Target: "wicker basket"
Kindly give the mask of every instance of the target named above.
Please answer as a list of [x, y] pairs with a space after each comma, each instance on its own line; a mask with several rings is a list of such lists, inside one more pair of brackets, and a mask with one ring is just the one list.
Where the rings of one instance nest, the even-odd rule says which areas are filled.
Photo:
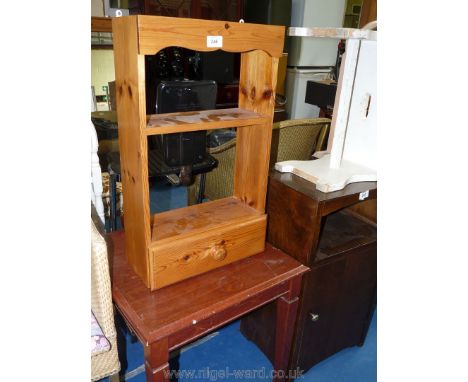
[[111, 346], [109, 351], [95, 355], [91, 357], [91, 369], [92, 373], [91, 380], [95, 381], [110, 375], [117, 374], [120, 370], [120, 365], [118, 357], [117, 344], [117, 335], [114, 322], [114, 314], [112, 302], [111, 287], [109, 271], [109, 264], [107, 254], [107, 246], [105, 241], [96, 227], [93, 221], [91, 221], [91, 308], [104, 334], [108, 340]]

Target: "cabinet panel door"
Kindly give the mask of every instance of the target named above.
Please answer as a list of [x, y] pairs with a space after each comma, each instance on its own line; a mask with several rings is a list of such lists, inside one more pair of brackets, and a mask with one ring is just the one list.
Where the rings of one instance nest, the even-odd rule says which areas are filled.
[[373, 243], [354, 251], [348, 257], [346, 263], [346, 271], [344, 277], [339, 307], [334, 324], [333, 335], [329, 347], [338, 350], [344, 348], [361, 344], [365, 336], [374, 304], [376, 285], [376, 243]]
[[376, 286], [376, 243], [372, 243], [363, 247], [356, 249], [334, 261], [313, 268], [307, 277], [304, 292], [304, 301], [301, 315], [304, 325], [298, 358], [298, 366], [307, 369], [329, 356], [345, 348], [361, 344], [367, 330], [374, 303], [374, 293]]
[[329, 344], [332, 340], [336, 314], [339, 312], [340, 298], [346, 267], [346, 262], [342, 259], [321, 266], [315, 267], [307, 274], [305, 284], [303, 295], [303, 303], [300, 320], [303, 322], [303, 330], [299, 346], [297, 365], [306, 370], [330, 355], [333, 354], [333, 350], [329, 348]]
[[243, 0], [206, 0], [202, 1], [198, 0], [140, 0], [134, 5], [130, 5], [131, 11], [130, 13], [135, 14], [158, 15], [163, 16], [205, 19], [231, 21], [236, 22], [243, 17]]

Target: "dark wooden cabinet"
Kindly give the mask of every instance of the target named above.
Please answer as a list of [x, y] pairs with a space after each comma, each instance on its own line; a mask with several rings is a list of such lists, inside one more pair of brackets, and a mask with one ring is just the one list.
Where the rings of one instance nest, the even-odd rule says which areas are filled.
[[[292, 174], [282, 174], [276, 171], [270, 174], [267, 208], [269, 217], [268, 228], [268, 241], [311, 268], [311, 272], [304, 276], [299, 310], [289, 368], [306, 370], [326, 358], [344, 348], [363, 344], [376, 300], [376, 274], [377, 232], [376, 224], [355, 213], [350, 207], [368, 200], [377, 199], [376, 182], [365, 182], [348, 185], [345, 189], [331, 193], [323, 193], [315, 189], [315, 185]], [[256, 343], [272, 361], [274, 346], [275, 309], [274, 304], [261, 308], [242, 320], [241, 330], [246, 337]]]
[[243, 18], [244, 10], [244, 0], [130, 0], [128, 8], [131, 14], [140, 14], [190, 18], [231, 21], [238, 21]]

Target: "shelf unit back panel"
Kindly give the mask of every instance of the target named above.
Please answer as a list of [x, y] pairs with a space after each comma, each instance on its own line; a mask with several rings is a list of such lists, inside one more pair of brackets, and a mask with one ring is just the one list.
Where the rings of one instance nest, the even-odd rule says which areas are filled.
[[[153, 290], [233, 261], [261, 252], [264, 248], [266, 224], [265, 205], [278, 59], [282, 53], [284, 41], [284, 27], [219, 21], [160, 17], [154, 16], [127, 16], [113, 19], [114, 48], [116, 75], [117, 106], [123, 189], [125, 208], [126, 251], [129, 262], [148, 287]], [[156, 215], [150, 218], [148, 176], [147, 137], [151, 135], [229, 127], [237, 127], [236, 161], [234, 175], [234, 195], [223, 219], [216, 209], [216, 204], [209, 204], [203, 208], [183, 211], [176, 210], [165, 213], [164, 217]], [[145, 106], [145, 78], [144, 55], [157, 53], [161, 49], [171, 46], [178, 46], [200, 51], [212, 51], [219, 48], [207, 48], [207, 36], [222, 36], [222, 50], [241, 53], [241, 68], [239, 88], [239, 108], [188, 113], [175, 113], [147, 116]], [[164, 222], [179, 221], [182, 213], [195, 228], [186, 230], [175, 239], [163, 235], [172, 229]], [[212, 219], [207, 219], [208, 214], [213, 214]], [[162, 224], [159, 232], [158, 223]]]

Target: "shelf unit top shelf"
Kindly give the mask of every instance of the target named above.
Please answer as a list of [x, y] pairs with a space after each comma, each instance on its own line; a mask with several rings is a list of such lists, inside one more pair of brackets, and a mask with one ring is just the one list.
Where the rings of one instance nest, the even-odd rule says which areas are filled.
[[153, 135], [203, 130], [207, 130], [225, 128], [230, 128], [270, 123], [270, 117], [264, 115], [240, 108], [231, 108], [227, 109], [223, 109], [196, 111], [183, 112], [159, 114], [147, 115], [147, 126], [145, 130], [145, 135]]
[[153, 215], [152, 224], [152, 242], [168, 239], [173, 239], [177, 236], [194, 234], [223, 226], [232, 224], [236, 221], [247, 221], [260, 218], [265, 215], [234, 197], [228, 197], [222, 199], [164, 212]]

